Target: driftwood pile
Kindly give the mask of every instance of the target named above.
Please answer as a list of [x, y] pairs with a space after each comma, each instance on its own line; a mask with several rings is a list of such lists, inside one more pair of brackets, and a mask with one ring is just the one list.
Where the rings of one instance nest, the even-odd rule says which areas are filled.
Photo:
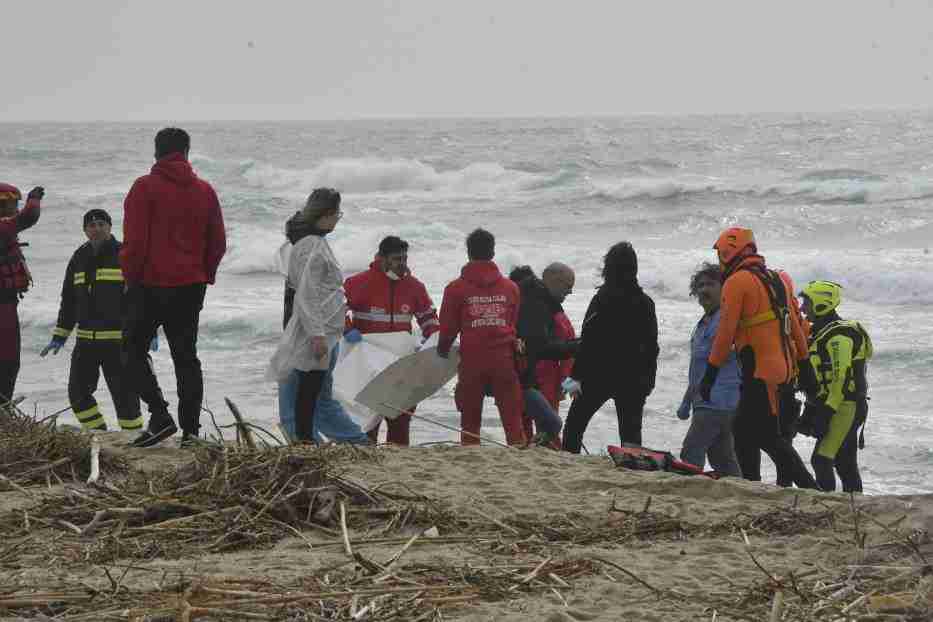
[[[907, 532], [901, 523], [881, 524], [853, 499], [847, 508], [813, 501], [759, 514], [739, 514], [716, 524], [696, 524], [652, 510], [650, 496], [640, 508], [618, 508], [614, 500], [606, 512], [494, 516], [480, 504], [460, 508], [424, 495], [400, 483], [371, 487], [347, 477], [346, 467], [358, 461], [380, 462], [382, 451], [348, 446], [256, 446], [244, 425], [237, 444], [208, 444], [192, 452], [187, 464], [155, 472], [130, 471], [121, 460], [101, 453], [103, 479], [85, 485], [91, 444], [87, 437], [16, 413], [0, 422], [0, 462], [7, 490], [33, 497], [32, 505], [0, 513], [0, 616], [70, 620], [366, 620], [375, 622], [440, 620], [455, 608], [476, 602], [509, 602], [536, 595], [562, 604], [580, 583], [603, 580], [626, 584], [632, 597], [694, 612], [701, 606], [704, 620], [929, 620], [933, 614], [933, 570], [925, 556], [926, 533]], [[655, 584], [593, 550], [706, 538], [733, 538], [743, 542], [760, 575], [738, 584], [711, 578], [715, 586], [700, 593]], [[313, 552], [340, 554], [340, 563], [282, 578], [209, 575], [190, 570], [205, 555], [248, 549], [269, 551], [286, 537]], [[817, 531], [828, 532], [852, 552], [853, 563], [843, 567], [814, 564], [791, 573], [777, 574], [757, 557], [755, 545], [770, 538]], [[413, 548], [463, 546], [485, 555], [487, 563], [439, 561], [411, 560]], [[38, 568], [61, 569], [71, 578], [50, 578], [42, 587], [18, 584], [9, 578]], [[152, 563], [165, 564], [159, 582], [142, 587], [126, 579], [127, 573]]]
[[[27, 414], [11, 403], [0, 407], [0, 491], [37, 484], [53, 485], [86, 480], [90, 473], [91, 437], [73, 428], [64, 428], [56, 425], [57, 417], [53, 416], [43, 420]], [[118, 456], [107, 454], [100, 457], [100, 470], [113, 476], [128, 472], [128, 464]]]

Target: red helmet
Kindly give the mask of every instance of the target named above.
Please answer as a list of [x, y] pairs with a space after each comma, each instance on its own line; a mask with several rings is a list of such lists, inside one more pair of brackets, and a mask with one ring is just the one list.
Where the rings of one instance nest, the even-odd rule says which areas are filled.
[[0, 201], [4, 201], [8, 200], [19, 201], [22, 197], [19, 189], [12, 185], [3, 183], [0, 183]]
[[730, 265], [746, 248], [751, 247], [752, 252], [757, 252], [757, 248], [754, 236], [752, 230], [738, 227], [732, 227], [722, 232], [713, 247], [718, 253], [720, 263], [724, 266]]

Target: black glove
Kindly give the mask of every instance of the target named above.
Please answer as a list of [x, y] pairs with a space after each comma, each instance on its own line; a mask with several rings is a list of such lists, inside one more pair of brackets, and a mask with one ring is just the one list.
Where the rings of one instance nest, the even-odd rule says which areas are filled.
[[711, 391], [719, 372], [719, 368], [707, 362], [707, 366], [705, 372], [698, 389], [699, 394], [703, 401], [708, 402], [710, 401]]
[[823, 402], [812, 402], [808, 401], [797, 423], [797, 432], [804, 435], [813, 437], [818, 439], [823, 437], [827, 434], [831, 418], [836, 413]]
[[810, 363], [808, 359], [798, 361], [798, 368], [797, 389], [807, 394], [816, 394], [818, 387], [818, 383], [813, 366]]
[[41, 201], [43, 199], [45, 191], [43, 187], [37, 186], [30, 191], [27, 196], [27, 200], [31, 200], [33, 199]]

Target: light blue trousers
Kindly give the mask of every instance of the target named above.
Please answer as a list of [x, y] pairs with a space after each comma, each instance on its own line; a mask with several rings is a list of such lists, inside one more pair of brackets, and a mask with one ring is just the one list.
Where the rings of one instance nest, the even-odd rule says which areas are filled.
[[[333, 372], [339, 356], [339, 341], [332, 351], [328, 369], [322, 384], [321, 392], [318, 398], [314, 415], [314, 437], [317, 442], [323, 442], [322, 435], [335, 442], [342, 443], [369, 444], [369, 438], [360, 427], [346, 412], [340, 402], [333, 397]], [[292, 439], [296, 436], [295, 411], [298, 389], [298, 374], [293, 370], [285, 382], [279, 384], [278, 394], [280, 423]]]

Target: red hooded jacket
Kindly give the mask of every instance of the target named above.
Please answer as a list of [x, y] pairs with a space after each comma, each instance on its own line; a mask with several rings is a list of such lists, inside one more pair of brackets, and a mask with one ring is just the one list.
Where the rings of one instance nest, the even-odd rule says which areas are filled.
[[381, 270], [377, 259], [370, 266], [369, 270], [357, 274], [345, 280], [344, 286], [348, 310], [352, 311], [351, 326], [363, 333], [412, 332], [412, 318], [417, 319], [425, 339], [438, 331], [439, 325], [437, 314], [432, 301], [423, 283], [408, 272], [398, 280], [391, 279]]
[[493, 353], [507, 353], [511, 357], [514, 351], [520, 296], [517, 284], [502, 276], [494, 261], [471, 261], [463, 267], [460, 278], [452, 282], [445, 288], [440, 315], [440, 332], [438, 350], [443, 353], [449, 350], [458, 333], [461, 335], [460, 352], [462, 360], [476, 360]]
[[214, 283], [219, 263], [226, 250], [226, 239], [223, 218], [217, 195], [209, 183], [198, 178], [183, 154], [173, 153], [158, 160], [151, 169], [151, 173], [136, 180], [124, 202], [124, 238], [120, 256], [121, 269], [127, 282], [159, 287], [173, 287], [203, 283]]

